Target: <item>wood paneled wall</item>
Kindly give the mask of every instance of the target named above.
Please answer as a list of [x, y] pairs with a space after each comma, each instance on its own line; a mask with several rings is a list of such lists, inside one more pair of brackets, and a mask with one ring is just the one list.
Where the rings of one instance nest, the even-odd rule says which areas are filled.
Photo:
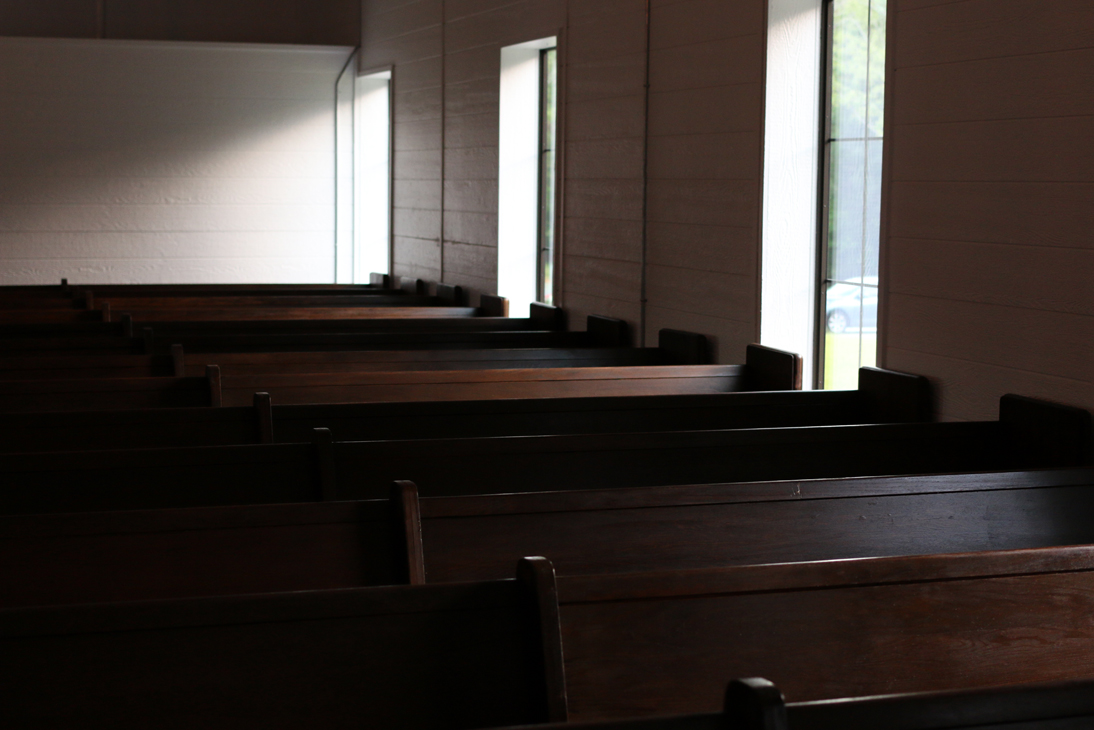
[[360, 0], [173, 0], [4, 0], [0, 5], [0, 36], [11, 36], [268, 43], [357, 46], [359, 37]]
[[1085, 0], [892, 0], [890, 14], [886, 189], [887, 200], [883, 230], [883, 308], [881, 357], [885, 366], [931, 376], [939, 387], [941, 416], [951, 419], [992, 418], [1001, 393], [1014, 392], [1094, 408], [1094, 165], [1094, 4]]
[[765, 8], [764, 0], [652, 0], [647, 26], [647, 0], [363, 0], [362, 70], [394, 67], [394, 232], [396, 273], [446, 281], [489, 292], [496, 291], [498, 98], [501, 47], [552, 35], [559, 36], [560, 86], [562, 303], [579, 325], [590, 312], [625, 318], [638, 330], [642, 321], [644, 227], [648, 226], [646, 261], [647, 333], [652, 342], [661, 327], [688, 329], [714, 335], [720, 360], [741, 360], [746, 345], [758, 338], [757, 299], [761, 198]]

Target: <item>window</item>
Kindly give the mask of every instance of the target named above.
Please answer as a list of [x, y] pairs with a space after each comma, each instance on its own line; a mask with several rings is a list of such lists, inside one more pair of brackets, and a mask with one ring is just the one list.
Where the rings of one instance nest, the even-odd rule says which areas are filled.
[[857, 387], [857, 369], [876, 363], [878, 288], [885, 66], [886, 0], [830, 0], [827, 8], [829, 88], [827, 103], [823, 183], [822, 249], [821, 253], [825, 304], [820, 325], [820, 348], [823, 354], [822, 384], [826, 388], [852, 389]]
[[390, 185], [391, 181], [391, 70], [358, 77], [356, 93], [356, 120], [355, 201], [356, 223], [355, 228], [354, 267], [356, 283], [368, 283], [370, 273], [390, 273], [391, 229]]
[[391, 187], [391, 70], [357, 76], [355, 55], [347, 65], [337, 84], [336, 123], [336, 210], [335, 281], [341, 284], [370, 282], [370, 273], [390, 273], [391, 229], [390, 209]]
[[537, 300], [552, 305], [554, 298], [554, 279], [556, 200], [556, 154], [557, 132], [556, 116], [557, 106], [557, 48], [541, 50], [541, 116], [540, 135], [541, 141], [540, 164], [540, 215], [538, 223], [540, 248], [539, 267], [537, 274]]
[[531, 302], [553, 299], [555, 234], [556, 144], [557, 70], [556, 39], [551, 37], [502, 49], [499, 107], [498, 293], [510, 299], [510, 316], [527, 317]]

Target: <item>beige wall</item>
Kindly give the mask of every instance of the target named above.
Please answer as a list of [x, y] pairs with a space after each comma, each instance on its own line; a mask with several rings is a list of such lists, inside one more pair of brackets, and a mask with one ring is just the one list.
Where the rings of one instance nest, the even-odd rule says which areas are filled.
[[0, 36], [20, 36], [230, 42], [277, 43], [356, 46], [359, 38], [360, 0], [6, 0], [0, 4]]
[[519, 0], [365, 0], [363, 13], [362, 70], [394, 65], [395, 167], [395, 273], [447, 281], [487, 292], [496, 290], [498, 97], [501, 46], [553, 35], [559, 36], [562, 157], [562, 302], [580, 328], [587, 313], [624, 317], [638, 329], [642, 316], [644, 172], [647, 137], [646, 94], [647, 50], [650, 70], [647, 319], [651, 343], [662, 326], [713, 334], [722, 359], [740, 360], [748, 343], [756, 340], [765, 6], [761, 0], [654, 0], [647, 47], [646, 0]]
[[1087, 0], [895, 0], [890, 16], [890, 63], [886, 219], [883, 223], [883, 361], [886, 366], [932, 376], [940, 392], [940, 414], [949, 419], [993, 418], [1001, 394], [1012, 391], [1094, 409], [1094, 144], [1094, 6]]

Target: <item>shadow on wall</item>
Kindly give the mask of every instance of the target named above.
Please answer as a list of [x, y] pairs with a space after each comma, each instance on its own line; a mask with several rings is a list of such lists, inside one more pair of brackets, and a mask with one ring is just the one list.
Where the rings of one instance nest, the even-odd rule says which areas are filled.
[[254, 46], [151, 42], [0, 39], [0, 285], [52, 283], [64, 276], [79, 282], [331, 282], [334, 264], [334, 85], [351, 49]]

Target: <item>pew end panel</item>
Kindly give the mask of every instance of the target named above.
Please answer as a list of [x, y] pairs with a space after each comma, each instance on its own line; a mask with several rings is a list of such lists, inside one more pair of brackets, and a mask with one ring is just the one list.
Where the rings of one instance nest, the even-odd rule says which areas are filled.
[[467, 292], [461, 286], [438, 283], [436, 286], [436, 291], [435, 296], [443, 306], [454, 307], [461, 307], [468, 306], [468, 299]]
[[632, 345], [629, 325], [624, 320], [596, 315], [588, 315], [587, 320], [586, 332], [594, 347], [628, 347]]
[[711, 363], [709, 342], [706, 336], [694, 333], [666, 328], [659, 331], [658, 349], [663, 353], [667, 364], [688, 365], [703, 365]]
[[394, 279], [391, 275], [372, 272], [370, 275], [370, 286], [385, 289], [396, 289]]
[[507, 298], [483, 293], [480, 297], [480, 303], [479, 307], [482, 316], [489, 317], [509, 317], [509, 302]]
[[533, 329], [552, 331], [566, 331], [567, 327], [566, 311], [559, 307], [538, 302], [534, 302], [530, 306], [529, 318], [533, 325]]
[[866, 402], [868, 418], [875, 423], [902, 423], [927, 422], [932, 420], [932, 393], [929, 379], [920, 376], [872, 367], [863, 367], [859, 369], [858, 388]]
[[1000, 398], [999, 420], [1006, 430], [1014, 458], [1021, 461], [1025, 469], [1040, 466], [1077, 466], [1091, 464], [1092, 421], [1090, 412], [1079, 408], [1008, 393]]
[[746, 366], [748, 370], [748, 390], [760, 391], [779, 390], [802, 390], [802, 358], [797, 354], [751, 343], [746, 349]]
[[409, 294], [419, 296], [426, 296], [430, 293], [428, 284], [425, 280], [408, 277], [398, 277], [400, 289]]

